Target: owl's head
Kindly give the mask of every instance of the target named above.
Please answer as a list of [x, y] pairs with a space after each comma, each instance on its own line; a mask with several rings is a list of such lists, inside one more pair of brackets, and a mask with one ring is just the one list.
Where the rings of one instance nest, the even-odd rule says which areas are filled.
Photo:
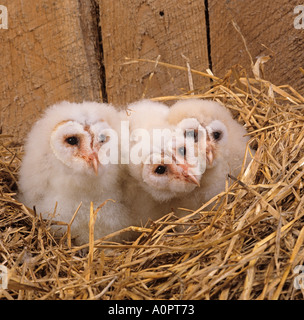
[[165, 159], [160, 155], [158, 163], [148, 164], [144, 164], [142, 174], [142, 179], [144, 183], [144, 188], [155, 200], [160, 201], [167, 201], [171, 199], [180, 195], [188, 193], [194, 190], [199, 184], [200, 178], [192, 172], [185, 166], [178, 164], [174, 161], [171, 163], [166, 163]]
[[201, 122], [196, 118], [186, 118], [181, 121], [177, 124], [177, 128], [181, 130], [184, 134], [185, 138], [192, 140], [194, 144], [194, 147], [200, 155], [204, 161], [205, 168], [210, 168], [214, 167], [220, 158], [225, 156], [227, 147], [228, 133], [227, 127], [223, 122], [219, 120], [215, 120], [212, 118], [207, 116], [202, 118], [201, 114], [199, 118]]
[[[168, 201], [178, 196], [181, 196], [194, 190], [199, 184], [201, 174], [196, 166], [188, 162], [191, 147], [186, 145], [186, 139], [179, 132], [175, 132], [175, 126], [169, 125], [168, 120], [169, 108], [165, 105], [160, 103], [144, 100], [130, 106], [131, 114], [129, 118], [131, 133], [130, 137], [131, 145], [131, 155], [129, 167], [129, 171], [132, 177], [136, 179], [143, 189], [157, 201]], [[141, 161], [132, 161], [132, 155], [137, 155], [140, 154], [136, 159]]]
[[192, 161], [196, 158], [194, 156], [188, 157], [188, 153], [191, 154], [190, 149], [190, 145], [187, 144], [187, 139], [180, 139], [174, 135], [172, 143], [168, 144], [161, 150], [150, 153], [142, 166], [142, 180], [144, 184], [144, 188], [154, 198], [159, 201], [167, 201], [173, 198], [184, 195], [193, 191], [196, 187], [200, 185], [200, 181], [203, 170], [198, 161]]
[[96, 120], [96, 122], [81, 122], [74, 120], [65, 120], [56, 125], [51, 134], [50, 143], [52, 150], [57, 159], [67, 166], [74, 169], [76, 171], [86, 171], [97, 174], [99, 170], [100, 164], [98, 158], [98, 154], [105, 144], [110, 143], [110, 135], [108, 135], [109, 126], [108, 123], [102, 120]]
[[94, 102], [72, 103], [64, 101], [48, 108], [45, 112], [41, 119], [37, 121], [29, 135], [25, 147], [25, 162], [33, 165], [35, 163], [45, 170], [64, 168], [70, 168], [72, 173], [83, 173], [93, 175], [98, 172], [102, 172], [103, 165], [98, 160], [98, 155], [103, 148], [107, 147], [108, 144], [117, 143], [117, 139], [112, 139], [110, 132], [116, 130], [118, 126], [117, 113], [115, 109], [109, 105]]

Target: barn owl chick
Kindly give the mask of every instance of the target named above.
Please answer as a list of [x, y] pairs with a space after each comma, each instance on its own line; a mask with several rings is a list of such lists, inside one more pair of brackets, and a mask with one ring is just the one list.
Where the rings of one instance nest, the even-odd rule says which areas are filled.
[[130, 128], [130, 163], [124, 167], [126, 174], [124, 187], [124, 199], [134, 216], [136, 224], [145, 224], [149, 218], [154, 220], [159, 218], [171, 210], [172, 200], [176, 197], [183, 196], [194, 190], [199, 184], [200, 176], [198, 171], [195, 166], [191, 167], [188, 163], [184, 161], [186, 151], [184, 139], [177, 135], [173, 131], [174, 127], [169, 125], [167, 120], [169, 112], [169, 108], [163, 104], [146, 100], [144, 100], [129, 106], [129, 115], [128, 119]]
[[[88, 241], [88, 231], [90, 202], [94, 203], [95, 207], [101, 204], [106, 200], [111, 199], [117, 202], [108, 201], [98, 214], [95, 226], [95, 237], [100, 237], [124, 227], [128, 224], [126, 212], [120, 202], [121, 195], [118, 186], [118, 166], [114, 164], [101, 165], [98, 156], [103, 147], [113, 142], [109, 134], [110, 129], [118, 130], [120, 123], [118, 114], [114, 108], [108, 105], [91, 102], [86, 102], [79, 104], [66, 102], [62, 102], [48, 108], [40, 120], [36, 122], [29, 134], [25, 146], [25, 152], [20, 171], [19, 187], [20, 191], [20, 199], [29, 207], [35, 206], [37, 213], [41, 213], [44, 218], [52, 216], [57, 201], [57, 207], [55, 215], [52, 219], [69, 223], [78, 205], [83, 202], [72, 225], [72, 236], [76, 238], [76, 243], [81, 244]], [[62, 230], [58, 233], [66, 231]]]
[[194, 99], [179, 101], [171, 107], [168, 118], [171, 125], [175, 125], [181, 127], [185, 130], [187, 127], [194, 130], [194, 138], [198, 144], [199, 140], [195, 136], [195, 132], [200, 124], [207, 132], [205, 150], [206, 170], [202, 176], [201, 181], [201, 186], [195, 191], [195, 195], [192, 203], [195, 206], [200, 205], [225, 189], [225, 183], [228, 173], [235, 175], [239, 173], [244, 159], [248, 138], [245, 136], [246, 132], [245, 128], [236, 122], [232, 117], [228, 109], [213, 101]]

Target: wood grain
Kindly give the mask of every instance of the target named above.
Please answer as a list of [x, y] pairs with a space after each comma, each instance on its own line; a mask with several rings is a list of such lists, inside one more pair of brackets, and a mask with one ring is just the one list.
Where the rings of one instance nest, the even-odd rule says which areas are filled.
[[[80, 0], [76, 1], [72, 0], [2, 0], [1, 4], [8, 8], [8, 30], [0, 29], [0, 102], [1, 114], [0, 125], [4, 133], [13, 134], [15, 141], [22, 141], [32, 124], [47, 106], [62, 100], [78, 101], [89, 100], [101, 101], [105, 99], [117, 106], [123, 106], [144, 96], [147, 98], [179, 94], [189, 89], [187, 72], [170, 69], [159, 66], [155, 69], [152, 63], [125, 64], [125, 57], [156, 60], [159, 55], [161, 61], [186, 67], [186, 61], [181, 55], [188, 57], [192, 69], [204, 71], [209, 67], [205, 10], [205, 0], [164, 1], [158, 0]], [[296, 16], [293, 11], [298, 1], [281, 0], [280, 3], [244, 0], [208, 0], [209, 16], [211, 59], [215, 75], [222, 76], [235, 64], [244, 65], [250, 74], [250, 60], [241, 37], [232, 24], [233, 19], [239, 26], [253, 60], [262, 55], [274, 55], [265, 67], [265, 77], [276, 84], [290, 84], [304, 93], [304, 76], [298, 69], [303, 66], [304, 37], [302, 29], [295, 29], [293, 23]], [[194, 88], [207, 88], [210, 84], [208, 79], [193, 75]], [[152, 71], [156, 72], [150, 81], [149, 77]]]
[[[158, 66], [151, 81], [148, 80], [150, 74], [154, 69], [154, 65], [146, 63], [127, 65], [123, 65], [125, 57], [134, 58], [143, 58], [155, 60], [160, 55], [160, 61], [186, 66], [186, 60], [180, 55], [183, 54], [189, 59], [191, 67], [205, 72], [208, 65], [204, 2], [195, 0], [170, 1], [152, 0], [143, 1], [133, 0], [129, 1], [117, 0], [99, 0], [101, 26], [106, 76], [106, 85], [108, 100], [115, 105], [123, 105], [141, 98], [146, 89], [146, 98], [167, 95], [181, 94], [181, 88], [189, 90], [187, 73], [164, 68]], [[209, 81], [200, 77], [194, 77], [194, 87], [206, 85]]]
[[[62, 100], [78, 101], [89, 100], [101, 100], [99, 71], [95, 57], [96, 41], [92, 22], [85, 25], [85, 20], [81, 19], [81, 12], [83, 11], [78, 2], [73, 0], [55, 1], [40, 0], [36, 1], [4, 0], [0, 3], [8, 7], [9, 30], [0, 30], [0, 46], [1, 50], [0, 69], [1, 125], [4, 133], [12, 134], [17, 141], [22, 140], [24, 136], [43, 109], [49, 105]], [[92, 16], [87, 14], [88, 18]]]
[[247, 43], [248, 48], [254, 63], [259, 55], [272, 55], [273, 57], [265, 66], [265, 77], [275, 84], [289, 84], [300, 90], [304, 90], [304, 76], [298, 69], [304, 66], [303, 60], [304, 42], [303, 34], [304, 30], [296, 30], [293, 23], [296, 16], [294, 13], [294, 7], [300, 3], [297, 1], [282, 0], [278, 2], [265, 1], [237, 0], [226, 1], [216, 0], [211, 0], [209, 4], [211, 51], [213, 70], [216, 75], [223, 76], [228, 69], [235, 64], [239, 64], [245, 67], [250, 74], [250, 58], [246, 51], [242, 38], [232, 25], [232, 20], [234, 20], [240, 28], [241, 32]]

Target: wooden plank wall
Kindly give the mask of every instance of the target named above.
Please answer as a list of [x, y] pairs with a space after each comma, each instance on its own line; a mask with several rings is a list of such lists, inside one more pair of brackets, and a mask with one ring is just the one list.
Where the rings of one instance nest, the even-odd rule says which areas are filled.
[[93, 27], [87, 28], [83, 24], [80, 18], [80, 8], [77, 1], [71, 0], [58, 1], [30, 0], [1, 0], [1, 4], [6, 6], [8, 10], [8, 30], [0, 30], [0, 48], [1, 52], [0, 73], [1, 125], [4, 133], [13, 134], [17, 140], [21, 140], [32, 124], [46, 106], [62, 100], [80, 101], [84, 99], [100, 100], [100, 87], [99, 74], [93, 48], [94, 46]]
[[[8, 8], [8, 30], [0, 29], [0, 91], [1, 127], [4, 133], [14, 134], [16, 141], [21, 141], [43, 109], [49, 105], [61, 100], [80, 101], [86, 100], [105, 101], [121, 106], [141, 98], [145, 92], [147, 98], [181, 93], [183, 89], [188, 89], [188, 78], [186, 72], [157, 67], [153, 78], [149, 82], [149, 75], [154, 69], [154, 64], [144, 63], [124, 65], [125, 57], [155, 59], [160, 55], [162, 61], [178, 65], [187, 66], [182, 54], [188, 58], [192, 68], [204, 71], [211, 66], [216, 75], [223, 76], [228, 69], [235, 64], [242, 64], [250, 73], [250, 61], [241, 37], [232, 24], [233, 19], [239, 26], [254, 62], [258, 55], [272, 54], [273, 58], [266, 66], [266, 77], [276, 84], [290, 84], [301, 92], [304, 88], [304, 78], [298, 67], [304, 67], [302, 56], [304, 49], [304, 30], [294, 29], [293, 22], [296, 16], [293, 11], [295, 6], [302, 3], [295, 1], [265, 2], [261, 0], [182, 0], [178, 1], [144, 0], [60, 0], [1, 0], [0, 4]], [[209, 80], [194, 76], [194, 87], [209, 86]]]
[[[162, 61], [178, 65], [186, 66], [186, 62], [182, 55], [186, 56], [191, 62], [191, 67], [201, 70], [208, 68], [208, 59], [204, 2], [184, 0], [174, 1], [151, 0], [145, 1], [133, 0], [129, 1], [119, 0], [98, 0], [100, 7], [100, 16], [106, 77], [106, 87], [109, 101], [115, 104], [125, 104], [141, 97], [147, 87], [146, 97], [151, 97], [167, 95], [181, 94], [180, 88], [189, 89], [187, 73], [164, 68], [157, 68], [150, 84], [148, 79], [150, 74], [154, 69], [154, 64], [123, 65], [125, 57], [134, 58], [156, 59], [160, 55]], [[196, 76], [193, 83], [197, 86], [206, 84], [206, 80]]]
[[299, 71], [299, 67], [304, 67], [304, 29], [294, 29], [294, 20], [299, 14], [294, 13], [295, 7], [304, 3], [298, 0], [283, 0], [277, 1], [247, 0], [237, 1], [209, 0], [209, 10], [211, 49], [213, 72], [217, 75], [222, 77], [230, 67], [236, 64], [240, 64], [250, 71], [250, 58], [246, 51], [241, 35], [237, 32], [233, 26], [232, 21], [236, 23], [240, 29], [242, 34], [246, 41], [248, 49], [255, 63], [257, 57], [264, 55], [273, 55], [272, 59], [265, 65], [265, 78], [278, 85], [288, 84], [293, 86], [304, 94], [304, 74]]

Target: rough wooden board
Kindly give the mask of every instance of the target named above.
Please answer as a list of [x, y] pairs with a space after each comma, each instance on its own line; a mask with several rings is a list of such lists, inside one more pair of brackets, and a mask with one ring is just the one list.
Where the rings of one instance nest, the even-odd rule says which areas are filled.
[[[154, 69], [154, 65], [145, 63], [140, 64], [124, 65], [125, 57], [155, 59], [161, 54], [161, 61], [186, 66], [186, 61], [181, 57], [182, 53], [189, 58], [191, 67], [203, 71], [208, 67], [208, 60], [205, 21], [205, 9], [203, 1], [182, 0], [177, 2], [156, 0], [141, 1], [135, 0], [128, 1], [118, 0], [98, 0], [99, 5], [104, 57], [106, 72], [106, 84], [108, 100], [115, 105], [122, 105], [141, 98], [146, 86], [148, 86], [146, 98], [164, 95], [181, 94], [181, 88], [189, 89], [187, 73], [158, 67], [154, 76], [149, 83], [149, 75]], [[194, 77], [194, 86], [209, 85], [208, 80], [198, 77]]]
[[[9, 30], [0, 30], [0, 46], [1, 50], [0, 69], [1, 122], [4, 132], [13, 134], [16, 140], [21, 141], [24, 136], [43, 109], [49, 105], [65, 99], [70, 101], [97, 100], [101, 99], [99, 68], [94, 60], [96, 45], [94, 22], [90, 23], [91, 15], [87, 14], [91, 2], [87, 1], [85, 9], [79, 7], [78, 1], [68, 0], [61, 1], [33, 0], [4, 0], [0, 3], [8, 7]], [[80, 13], [86, 14], [88, 18], [83, 18]]]
[[210, 27], [211, 43], [211, 51], [213, 70], [216, 75], [223, 76], [226, 71], [232, 66], [236, 64], [240, 64], [246, 67], [249, 72], [250, 68], [250, 60], [243, 43], [241, 37], [230, 22], [234, 20], [240, 28], [243, 35], [247, 42], [248, 48], [255, 63], [257, 56], [273, 54], [275, 56], [265, 66], [265, 77], [275, 84], [289, 84], [300, 90], [304, 91], [304, 77], [298, 68], [304, 66], [303, 60], [304, 42], [303, 34], [304, 30], [296, 30], [293, 23], [296, 16], [294, 13], [294, 7], [299, 4], [299, 1], [280, 0], [279, 2], [242, 0], [243, 1], [234, 0], [230, 1], [212, 0], [209, 4]]

